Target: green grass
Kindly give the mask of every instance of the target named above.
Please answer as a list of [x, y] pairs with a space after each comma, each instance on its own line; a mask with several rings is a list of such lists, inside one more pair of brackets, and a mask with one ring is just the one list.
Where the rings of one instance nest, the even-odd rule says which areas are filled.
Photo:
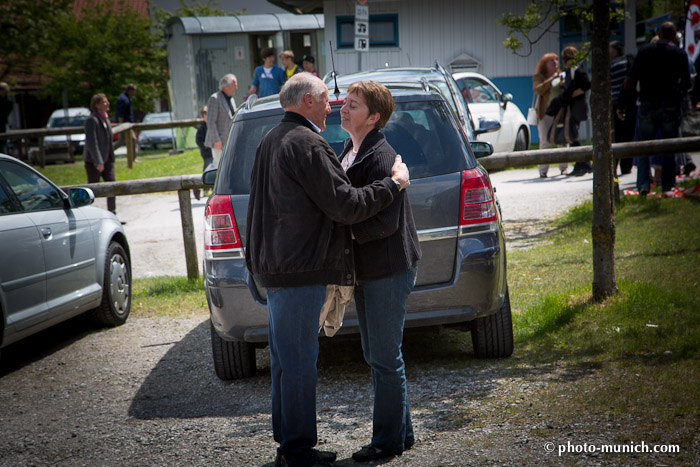
[[[591, 225], [592, 205], [588, 203], [574, 209], [556, 223], [557, 229], [550, 239], [553, 243], [525, 251], [509, 252], [509, 277], [516, 344], [514, 358], [503, 362], [506, 367], [525, 372], [544, 365], [562, 365], [566, 376], [552, 381], [534, 402], [532, 412], [544, 411], [556, 419], [566, 420], [589, 417], [594, 420], [606, 417], [622, 421], [616, 441], [679, 442], [688, 446], [700, 421], [700, 313], [700, 201], [693, 199], [668, 199], [624, 197], [616, 212], [616, 271], [619, 293], [599, 304], [591, 301], [592, 261]], [[515, 416], [527, 421], [531, 410], [525, 409]], [[555, 400], [566, 400], [566, 404], [551, 404]]]
[[206, 316], [208, 312], [207, 303], [202, 278], [190, 281], [185, 277], [177, 276], [166, 276], [162, 277], [137, 279], [133, 280], [132, 313], [137, 316], [150, 317]]
[[[182, 153], [171, 155], [166, 152], [141, 152], [136, 160], [141, 161], [134, 163], [132, 169], [128, 169], [125, 156], [116, 156], [115, 171], [117, 180], [132, 180], [201, 173], [202, 169], [202, 160], [198, 150], [190, 150]], [[41, 172], [59, 186], [82, 184], [88, 182], [82, 160], [78, 157], [74, 164], [64, 164], [46, 165], [44, 169], [37, 167], [35, 168]]]
[[558, 221], [553, 243], [528, 251], [512, 251], [509, 256], [509, 281], [515, 313], [514, 322], [517, 341], [533, 352], [552, 357], [551, 352], [567, 358], [596, 355], [602, 358], [620, 358], [631, 355], [661, 357], [667, 349], [677, 358], [700, 358], [700, 320], [698, 292], [700, 283], [700, 203], [691, 199], [639, 199], [625, 197], [617, 210], [616, 269], [620, 293], [601, 304], [590, 303], [590, 292], [592, 279], [591, 202], [576, 208]]

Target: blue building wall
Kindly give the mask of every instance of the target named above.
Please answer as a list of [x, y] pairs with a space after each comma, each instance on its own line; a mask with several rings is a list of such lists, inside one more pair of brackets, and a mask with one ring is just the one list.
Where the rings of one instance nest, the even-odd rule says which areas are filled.
[[[521, 111], [526, 118], [529, 107], [532, 105], [533, 96], [532, 83], [532, 76], [527, 76], [523, 77], [519, 77], [490, 78], [493, 83], [497, 86], [502, 93], [511, 93], [513, 96], [513, 101]], [[531, 138], [531, 143], [539, 143], [539, 136], [536, 126], [530, 126]]]

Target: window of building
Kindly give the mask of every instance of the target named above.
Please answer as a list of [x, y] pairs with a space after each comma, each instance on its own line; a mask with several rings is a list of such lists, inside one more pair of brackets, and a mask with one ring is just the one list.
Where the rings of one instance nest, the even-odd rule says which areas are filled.
[[[369, 30], [370, 48], [377, 47], [398, 47], [398, 14], [380, 14], [369, 16]], [[336, 18], [337, 28], [337, 38], [338, 48], [354, 48], [355, 29], [354, 22], [354, 16], [340, 16]]]

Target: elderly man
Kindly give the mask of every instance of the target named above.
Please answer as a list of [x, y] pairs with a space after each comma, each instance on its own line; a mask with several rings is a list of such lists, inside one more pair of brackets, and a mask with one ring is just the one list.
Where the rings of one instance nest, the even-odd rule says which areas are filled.
[[207, 130], [205, 142], [205, 146], [212, 149], [212, 157], [214, 166], [218, 167], [226, 140], [228, 132], [236, 107], [233, 95], [238, 88], [237, 77], [232, 74], [227, 74], [221, 78], [219, 85], [219, 90], [210, 96], [207, 106], [208, 110], [207, 120]]
[[280, 91], [280, 103], [286, 112], [281, 123], [267, 133], [258, 146], [252, 172], [246, 236], [247, 241], [246, 262], [257, 283], [266, 288], [267, 294], [272, 390], [272, 413], [274, 438], [278, 443], [276, 466], [326, 466], [335, 459], [335, 453], [316, 451], [316, 395], [319, 317], [326, 293], [326, 284], [354, 285], [352, 240], [348, 225], [367, 219], [388, 206], [408, 184], [408, 170], [397, 154], [391, 176], [359, 188], [352, 186], [331, 147], [319, 133], [325, 129], [326, 116], [330, 111], [328, 89], [320, 79], [306, 72], [291, 77]]

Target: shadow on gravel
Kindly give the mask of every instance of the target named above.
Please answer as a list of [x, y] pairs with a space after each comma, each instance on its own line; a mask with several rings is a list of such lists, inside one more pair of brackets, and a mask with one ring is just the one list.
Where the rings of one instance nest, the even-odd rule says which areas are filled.
[[2, 349], [2, 357], [0, 361], [0, 378], [35, 362], [39, 361], [79, 340], [97, 330], [94, 324], [82, 314], [58, 324], [6, 347]]
[[226, 383], [218, 379], [214, 372], [211, 353], [209, 322], [208, 318], [190, 331], [182, 340], [175, 342], [156, 365], [141, 385], [133, 400], [129, 409], [129, 415], [138, 419], [224, 417], [231, 417], [269, 412], [269, 398], [264, 398], [264, 403], [257, 404], [251, 401], [258, 400], [261, 393], [269, 393], [270, 387], [269, 376], [263, 372], [252, 378]]

